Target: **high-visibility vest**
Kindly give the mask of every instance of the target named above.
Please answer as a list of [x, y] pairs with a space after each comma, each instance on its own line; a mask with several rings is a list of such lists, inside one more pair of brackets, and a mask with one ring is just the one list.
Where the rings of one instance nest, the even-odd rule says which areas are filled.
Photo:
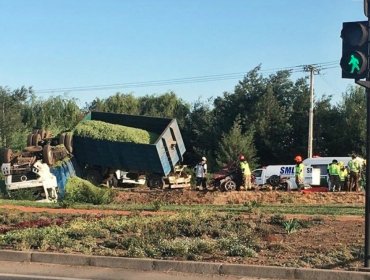
[[330, 163], [328, 170], [329, 168], [329, 174], [332, 175], [339, 175], [340, 168], [338, 164], [334, 163], [332, 163], [331, 165]]
[[360, 165], [358, 161], [352, 159], [352, 160], [349, 161], [348, 166], [351, 172], [353, 172], [358, 173], [360, 170]]
[[251, 173], [249, 165], [247, 162], [248, 161], [241, 161], [240, 163], [240, 167], [244, 175], [251, 175]]
[[297, 176], [301, 178], [303, 178], [304, 177], [303, 172], [304, 168], [304, 164], [302, 163], [298, 164], [296, 164], [295, 169], [295, 176]]
[[348, 172], [346, 168], [342, 169], [340, 169], [339, 173], [340, 181], [345, 181], [346, 177], [348, 176]]

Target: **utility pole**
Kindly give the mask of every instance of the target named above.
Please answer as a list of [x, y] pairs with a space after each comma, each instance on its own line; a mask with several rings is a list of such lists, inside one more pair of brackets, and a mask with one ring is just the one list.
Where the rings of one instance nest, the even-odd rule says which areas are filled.
[[313, 153], [313, 118], [314, 98], [314, 76], [315, 74], [319, 74], [319, 69], [313, 65], [308, 65], [304, 66], [304, 72], [310, 72], [310, 102], [309, 117], [309, 121], [308, 142], [308, 153], [307, 157], [312, 159]]

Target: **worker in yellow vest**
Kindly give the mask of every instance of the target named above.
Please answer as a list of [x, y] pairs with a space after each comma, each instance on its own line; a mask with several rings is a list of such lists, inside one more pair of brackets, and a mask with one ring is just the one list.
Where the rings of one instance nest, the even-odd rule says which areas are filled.
[[358, 160], [356, 160], [356, 155], [354, 154], [352, 154], [351, 158], [352, 158], [348, 163], [350, 174], [349, 191], [353, 191], [353, 190], [357, 192], [359, 191], [359, 181], [361, 169], [361, 166]]
[[344, 166], [344, 162], [340, 161], [338, 164], [340, 168], [339, 169], [340, 187], [342, 191], [346, 191], [348, 188], [347, 184], [348, 182], [348, 171], [346, 167]]
[[249, 165], [244, 155], [240, 155], [239, 159], [240, 163], [240, 168], [242, 173], [244, 184], [245, 190], [250, 190], [252, 189], [251, 178], [251, 173]]
[[340, 179], [339, 175], [340, 171], [340, 166], [338, 165], [338, 161], [335, 159], [334, 158], [332, 162], [328, 167], [329, 178], [330, 182], [329, 187], [329, 191], [339, 191], [340, 189]]
[[295, 157], [294, 160], [296, 162], [295, 169], [295, 181], [297, 185], [298, 190], [300, 190], [304, 188], [304, 165], [302, 161], [302, 157], [298, 155], [298, 156]]

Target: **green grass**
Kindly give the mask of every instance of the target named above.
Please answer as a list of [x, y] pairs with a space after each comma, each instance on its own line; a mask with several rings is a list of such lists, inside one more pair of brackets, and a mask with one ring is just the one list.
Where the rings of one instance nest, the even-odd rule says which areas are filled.
[[[144, 204], [118, 204], [96, 205], [91, 204], [75, 203], [69, 206], [70, 208], [81, 209], [121, 210], [134, 211], [165, 211], [176, 212], [207, 211], [233, 213], [237, 214], [250, 213], [254, 211], [265, 214], [295, 214], [318, 215], [350, 215], [363, 216], [365, 210], [363, 206], [355, 205], [269, 205], [259, 204], [253, 207], [253, 204], [241, 205], [234, 205], [230, 204], [224, 205], [174, 205], [161, 203], [159, 209], [157, 204], [154, 200], [152, 203]], [[63, 208], [58, 204], [50, 204], [27, 201], [14, 200], [0, 199], [0, 205], [12, 205], [36, 207], [57, 208]]]

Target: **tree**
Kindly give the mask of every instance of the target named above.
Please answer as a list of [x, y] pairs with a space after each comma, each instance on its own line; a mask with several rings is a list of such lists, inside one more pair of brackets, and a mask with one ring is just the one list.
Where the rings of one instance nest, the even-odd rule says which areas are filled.
[[343, 100], [339, 107], [344, 119], [342, 124], [341, 131], [344, 135], [343, 144], [343, 152], [347, 154], [354, 152], [363, 155], [367, 154], [366, 153], [366, 99], [365, 90], [361, 87], [355, 86], [357, 87], [351, 87], [345, 92], [343, 96]]
[[242, 133], [239, 117], [234, 122], [229, 132], [223, 134], [220, 141], [218, 150], [216, 154], [216, 162], [219, 168], [227, 164], [233, 162], [237, 159], [239, 155], [244, 155], [247, 159], [251, 167], [255, 166], [256, 162], [256, 150], [253, 141], [254, 135], [254, 131], [255, 130], [251, 129], [245, 133]]
[[262, 164], [280, 164], [288, 161], [289, 156], [286, 152], [290, 147], [290, 136], [292, 128], [292, 124], [289, 121], [289, 115], [283, 106], [280, 105], [276, 95], [273, 91], [273, 87], [269, 86], [267, 90], [260, 98], [256, 107], [256, 118], [254, 122], [255, 132], [255, 143], [258, 148], [258, 155], [262, 160]]
[[17, 149], [21, 149], [26, 143], [26, 135], [25, 128], [22, 122], [22, 118], [21, 113], [26, 101], [28, 96], [32, 94], [32, 88], [28, 88], [22, 87], [20, 89], [16, 89], [12, 91], [8, 88], [0, 87], [0, 107], [1, 111], [0, 124], [0, 139], [2, 147], [11, 147]]
[[157, 116], [159, 117], [176, 118], [179, 125], [182, 129], [184, 127], [185, 119], [190, 111], [190, 105], [185, 102], [181, 99], [177, 97], [173, 91], [164, 93], [158, 96], [154, 95], [147, 95], [143, 97], [139, 98], [140, 110], [140, 115]]
[[38, 99], [34, 96], [31, 96], [30, 100], [23, 110], [22, 115], [23, 116], [22, 121], [29, 129], [28, 133], [30, 133], [32, 128], [43, 129], [50, 130], [55, 135], [64, 130], [71, 130], [82, 118], [82, 113], [77, 104], [77, 100], [63, 97], [62, 96], [50, 97], [46, 100]]
[[218, 142], [214, 135], [213, 117], [210, 101], [205, 102], [198, 100], [193, 104], [191, 109], [185, 120], [185, 124], [181, 131], [184, 139], [185, 145], [187, 149], [186, 157], [187, 161], [195, 164], [203, 156], [207, 156], [210, 166], [213, 166], [213, 158], [214, 156], [211, 151], [214, 151], [215, 146]]

